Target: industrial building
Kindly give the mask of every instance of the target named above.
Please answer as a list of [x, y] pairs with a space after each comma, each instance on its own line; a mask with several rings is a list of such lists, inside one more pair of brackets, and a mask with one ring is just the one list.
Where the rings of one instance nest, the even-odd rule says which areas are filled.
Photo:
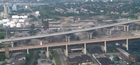
[[126, 60], [132, 61], [133, 62], [137, 62], [137, 58], [134, 57], [124, 50], [120, 48], [117, 48], [117, 49], [120, 53], [120, 57], [121, 57]]
[[111, 60], [108, 58], [105, 57], [101, 58], [97, 58], [97, 59], [101, 64], [102, 65], [111, 65]]
[[80, 65], [88, 64], [92, 64], [93, 62], [90, 56], [86, 55], [80, 55], [82, 56], [77, 56], [73, 58], [69, 58], [69, 56], [67, 60], [68, 60], [68, 65], [77, 65], [82, 64]]
[[4, 18], [8, 18], [9, 17], [10, 9], [8, 4], [4, 4], [3, 8], [4, 6]]

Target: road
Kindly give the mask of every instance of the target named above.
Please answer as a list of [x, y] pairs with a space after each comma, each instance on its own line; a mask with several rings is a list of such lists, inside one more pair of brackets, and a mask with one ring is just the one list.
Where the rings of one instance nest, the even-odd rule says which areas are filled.
[[[107, 38], [93, 39], [86, 40], [76, 41], [69, 42], [55, 43], [50, 43], [42, 45], [26, 46], [19, 47], [9, 48], [9, 52], [10, 51], [22, 50], [33, 49], [44, 48], [49, 47], [62, 46], [69, 45], [82, 44], [86, 43], [86, 44], [98, 42], [111, 41], [124, 40], [129, 39], [133, 39], [140, 38], [140, 34], [139, 36], [128, 36], [122, 37], [124, 36], [120, 37], [117, 37]], [[3, 47], [1, 50], [0, 48], [0, 52], [4, 52], [5, 50]]]
[[[30, 6], [34, 6], [45, 5], [50, 5], [47, 3], [15, 3], [16, 5], [23, 6], [28, 6], [26, 5]], [[0, 3], [0, 5], [6, 4], [4, 3]], [[8, 3], [11, 4], [13, 3]]]
[[132, 21], [123, 22], [111, 24], [106, 25], [102, 26], [99, 26], [91, 28], [83, 29], [70, 31], [57, 33], [50, 34], [40, 35], [33, 36], [23, 37], [16, 38], [6, 39], [1, 39], [0, 42], [13, 41], [24, 40], [38, 38], [47, 37], [61, 35], [69, 34], [73, 33], [80, 32], [93, 30], [103, 28], [115, 26], [125, 24], [136, 22], [140, 21], [140, 20], [132, 20], [134, 21], [130, 20]]
[[35, 61], [36, 51], [35, 52], [34, 50], [33, 55], [31, 59], [30, 65], [33, 65], [34, 61]]
[[[8, 31], [30, 31], [31, 30], [30, 27], [22, 27], [18, 28], [0, 28], [2, 29], [6, 29]], [[53, 25], [49, 26], [49, 29], [57, 29], [61, 27], [61, 25]], [[42, 29], [42, 27], [35, 27], [35, 30], [37, 28]]]
[[61, 49], [57, 49], [58, 54], [60, 58], [62, 65], [67, 65], [66, 61], [64, 60], [66, 59]]

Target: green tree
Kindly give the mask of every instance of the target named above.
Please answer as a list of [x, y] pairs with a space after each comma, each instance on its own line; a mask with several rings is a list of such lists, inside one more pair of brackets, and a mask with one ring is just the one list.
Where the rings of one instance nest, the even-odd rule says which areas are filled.
[[32, 15], [30, 15], [29, 18], [31, 18], [31, 21], [38, 21], [38, 18], [36, 16]]
[[33, 24], [30, 26], [31, 30], [30, 28], [31, 32], [30, 30], [31, 35], [34, 35], [35, 33], [34, 28], [35, 30], [35, 24]]
[[22, 62], [18, 65], [25, 65], [25, 62]]
[[6, 65], [7, 63], [8, 62], [4, 62], [0, 65]]
[[4, 53], [0, 53], [0, 61], [4, 61], [6, 58]]
[[53, 62], [52, 65], [55, 65]]
[[49, 24], [48, 20], [44, 19], [42, 21], [42, 26], [45, 28], [49, 28]]
[[50, 60], [54, 59], [53, 58], [53, 56], [49, 56]]
[[38, 64], [37, 60], [38, 62], [39, 56], [39, 52], [38, 50], [35, 54], [35, 59], [33, 65], [37, 65]]

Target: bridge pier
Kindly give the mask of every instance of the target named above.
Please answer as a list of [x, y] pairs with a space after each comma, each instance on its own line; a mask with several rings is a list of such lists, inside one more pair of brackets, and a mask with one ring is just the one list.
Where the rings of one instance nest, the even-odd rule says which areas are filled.
[[86, 43], [84, 43], [84, 47], [83, 47], [82, 51], [85, 55], [87, 53], [86, 50]]
[[46, 53], [46, 57], [49, 58], [49, 47], [46, 47], [46, 51], [47, 49]]
[[89, 39], [92, 39], [92, 34], [94, 33], [90, 32], [89, 35]]
[[7, 42], [4, 43], [5, 50], [5, 54], [6, 58], [10, 58], [9, 51], [9, 47]]
[[116, 26], [116, 30], [119, 30], [119, 26]]
[[93, 32], [86, 32], [87, 36], [88, 39], [92, 39], [92, 36]]
[[104, 45], [102, 46], [101, 47], [102, 51], [107, 52], [106, 41], [104, 41]]
[[27, 54], [29, 54], [29, 49], [25, 50], [27, 51]]
[[64, 49], [64, 52], [65, 56], [68, 56], [68, 46], [66, 44], [66, 49]]
[[42, 45], [42, 40], [40, 40], [39, 44]]
[[126, 27], [126, 31], [129, 31], [129, 26], [127, 25]]
[[14, 45], [14, 42], [11, 42], [11, 46], [13, 49]]
[[66, 35], [65, 34], [65, 38], [66, 42], [70, 42], [70, 36]]
[[107, 34], [110, 35], [112, 34], [112, 30], [108, 29], [107, 30]]
[[126, 48], [126, 50], [129, 50], [128, 42], [129, 44], [128, 39], [126, 39], [126, 43], [122, 44], [124, 45], [122, 46]]
[[129, 25], [124, 25], [123, 28], [124, 26], [124, 31], [129, 31]]
[[126, 30], [126, 26], [124, 24], [123, 28], [125, 32]]

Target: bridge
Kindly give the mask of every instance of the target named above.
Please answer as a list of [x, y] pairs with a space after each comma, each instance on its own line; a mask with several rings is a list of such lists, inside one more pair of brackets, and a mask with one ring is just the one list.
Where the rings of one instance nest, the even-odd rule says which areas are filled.
[[[132, 39], [136, 39], [140, 38], [140, 36], [127, 36], [123, 37], [116, 37], [108, 38], [94, 39], [87, 40], [75, 41], [69, 42], [55, 43], [51, 43], [40, 45], [29, 46], [25, 46], [19, 47], [9, 48], [9, 51], [26, 50], [27, 50], [27, 53], [29, 53], [29, 49], [36, 49], [43, 48], [47, 48], [47, 49], [46, 53], [49, 54], [48, 50], [49, 52], [48, 48], [49, 50], [49, 46], [50, 47], [65, 46], [66, 47], [65, 51], [65, 55], [68, 56], [68, 45], [85, 44], [84, 45], [84, 46], [83, 50], [82, 50], [85, 55], [86, 53], [86, 45], [92, 43], [100, 42], [104, 42], [104, 46], [103, 44], [102, 49], [105, 53], [107, 50], [106, 45], [108, 41], [113, 41], [122, 40], [126, 40], [126, 42], [127, 43], [123, 44], [126, 49], [128, 50], [129, 47], [128, 46], [129, 40]], [[3, 47], [1, 50], [0, 48], [0, 52], [4, 52], [5, 50]], [[49, 57], [49, 55], [46, 56]]]
[[[15, 3], [16, 5], [23, 6], [27, 6], [25, 5], [31, 6], [35, 6], [46, 5], [50, 5], [47, 3]], [[6, 4], [4, 3], [0, 3], [0, 5]], [[8, 3], [11, 4], [13, 3]]]
[[[4, 29], [8, 31], [30, 31], [32, 29], [29, 27], [22, 27], [24, 28], [20, 27], [18, 28], [2, 28], [0, 29]], [[59, 29], [61, 27], [59, 26], [49, 26], [49, 29]], [[40, 29], [44, 27], [42, 27], [35, 27], [35, 29]]]
[[133, 20], [125, 22], [111, 24], [102, 26], [99, 26], [91, 28], [83, 29], [70, 31], [57, 33], [50, 34], [40, 35], [33, 36], [23, 37], [15, 38], [5, 39], [1, 39], [0, 42], [13, 41], [24, 40], [37, 38], [48, 37], [54, 36], [61, 35], [69, 34], [79, 32], [88, 31], [98, 29], [109, 27], [120, 25], [127, 24], [135, 22], [139, 22], [140, 20], [134, 20], [132, 21]]

